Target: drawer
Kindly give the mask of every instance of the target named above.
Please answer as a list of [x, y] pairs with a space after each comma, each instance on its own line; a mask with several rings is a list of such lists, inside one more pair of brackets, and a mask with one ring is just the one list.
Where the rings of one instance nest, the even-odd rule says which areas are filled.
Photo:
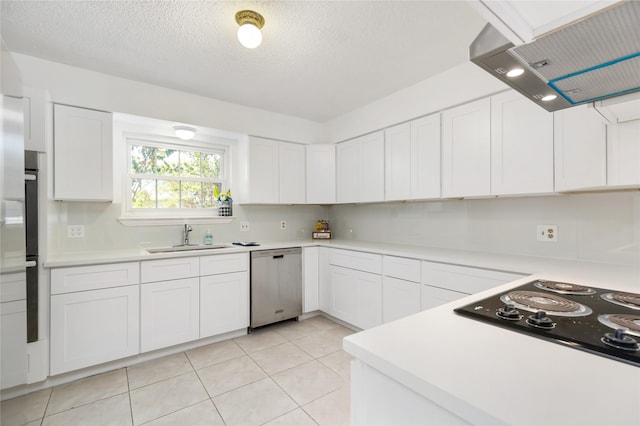
[[248, 271], [248, 253], [236, 253], [234, 254], [225, 254], [206, 256], [200, 257], [200, 275], [202, 276], [235, 272]]
[[527, 274], [522, 274], [469, 267], [446, 264], [431, 262], [422, 262], [422, 283], [433, 286], [468, 294], [472, 294], [492, 288], [524, 277]]
[[376, 274], [382, 274], [382, 256], [380, 255], [355, 251], [338, 249], [331, 249], [330, 254], [330, 264], [343, 267]]
[[421, 261], [413, 259], [391, 256], [383, 256], [383, 274], [386, 276], [393, 277], [409, 281], [420, 282], [421, 276]]
[[445, 289], [427, 285], [422, 285], [421, 302], [421, 310], [425, 310], [436, 307], [449, 302], [460, 299], [468, 295], [464, 293]]
[[199, 276], [199, 257], [184, 257], [182, 258], [167, 259], [146, 261], [141, 261], [141, 283], [163, 281], [195, 277]]
[[65, 268], [57, 268], [51, 270], [51, 294], [60, 294], [81, 291], [117, 287], [136, 284], [139, 284], [139, 276], [140, 266], [138, 262], [130, 262], [126, 263], [108, 264]]
[[0, 302], [11, 302], [26, 299], [26, 272], [16, 272], [18, 273], [4, 274], [2, 277], [0, 288]]

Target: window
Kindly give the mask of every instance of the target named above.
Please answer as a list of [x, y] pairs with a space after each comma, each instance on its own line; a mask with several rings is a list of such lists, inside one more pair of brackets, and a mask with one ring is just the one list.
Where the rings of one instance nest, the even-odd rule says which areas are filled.
[[225, 169], [226, 147], [212, 147], [182, 145], [178, 143], [171, 143], [131, 138], [127, 140], [128, 162], [127, 185], [127, 206], [130, 213], [156, 212], [161, 213], [195, 211], [217, 207], [213, 194], [216, 186], [221, 190], [226, 189]]

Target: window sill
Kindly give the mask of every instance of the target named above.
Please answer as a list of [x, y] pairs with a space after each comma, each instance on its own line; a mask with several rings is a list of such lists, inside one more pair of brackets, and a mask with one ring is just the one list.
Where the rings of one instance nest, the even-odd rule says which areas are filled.
[[124, 225], [129, 227], [142, 226], [164, 226], [190, 224], [227, 224], [232, 222], [236, 218], [232, 216], [205, 216], [201, 217], [166, 218], [162, 217], [121, 217], [117, 220]]

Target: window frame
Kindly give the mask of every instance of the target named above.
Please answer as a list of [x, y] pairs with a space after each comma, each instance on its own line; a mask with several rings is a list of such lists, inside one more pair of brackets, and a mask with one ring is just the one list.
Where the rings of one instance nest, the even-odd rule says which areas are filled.
[[[127, 225], [146, 225], [145, 220], [155, 221], [155, 223], [160, 223], [164, 220], [176, 219], [183, 223], [186, 219], [208, 219], [218, 221], [229, 221], [233, 218], [227, 217], [220, 219], [216, 207], [194, 208], [179, 207], [175, 208], [133, 208], [131, 196], [131, 180], [145, 176], [151, 179], [164, 180], [172, 180], [194, 182], [209, 182], [220, 183], [222, 191], [230, 188], [230, 175], [231, 161], [230, 156], [231, 146], [196, 140], [183, 141], [179, 139], [149, 134], [124, 134], [124, 143], [126, 154], [126, 169], [124, 175], [123, 189], [124, 207], [123, 216], [120, 221]], [[219, 178], [207, 178], [187, 176], [164, 176], [157, 174], [137, 174], [132, 172], [131, 165], [131, 147], [136, 145], [167, 149], [172, 149], [221, 155], [221, 172]], [[192, 220], [189, 223], [197, 223]]]

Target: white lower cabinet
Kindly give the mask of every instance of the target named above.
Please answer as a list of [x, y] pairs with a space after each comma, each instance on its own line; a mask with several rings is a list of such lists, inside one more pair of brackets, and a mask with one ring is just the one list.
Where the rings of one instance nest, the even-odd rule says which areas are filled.
[[27, 382], [27, 355], [26, 342], [27, 338], [26, 315], [26, 300], [17, 300], [0, 304], [0, 336], [1, 340], [0, 349], [0, 389], [4, 389], [23, 384]]
[[422, 285], [421, 300], [421, 310], [426, 310], [467, 296], [468, 294], [456, 291], [433, 286], [427, 285]]
[[182, 343], [199, 338], [199, 277], [141, 284], [141, 301], [140, 305], [141, 331], [140, 339], [142, 352], [149, 351]]
[[306, 313], [314, 311], [319, 309], [319, 247], [304, 247], [303, 252], [303, 312]]
[[386, 323], [420, 312], [421, 304], [421, 284], [418, 283], [385, 276], [383, 279], [383, 322]]
[[248, 271], [240, 272], [206, 276], [200, 277], [200, 337], [202, 338], [249, 327], [249, 282]]
[[139, 285], [128, 286], [51, 295], [51, 321], [50, 344], [51, 355], [50, 374], [54, 375], [133, 355], [139, 353]]
[[328, 302], [329, 313], [340, 319], [363, 329], [370, 328], [382, 324], [382, 279], [380, 275], [332, 265], [330, 269]]

